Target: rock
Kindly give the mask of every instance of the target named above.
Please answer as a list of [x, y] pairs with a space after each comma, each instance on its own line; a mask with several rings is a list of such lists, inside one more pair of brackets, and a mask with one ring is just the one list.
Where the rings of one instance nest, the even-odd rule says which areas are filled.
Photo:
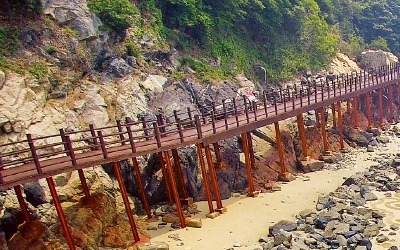
[[4, 83], [5, 83], [6, 77], [5, 73], [4, 72], [0, 70], [0, 90], [2, 88]]
[[189, 227], [197, 228], [201, 228], [202, 226], [202, 222], [200, 218], [186, 218], [185, 221], [186, 221], [186, 225]]
[[282, 229], [280, 229], [274, 236], [274, 245], [277, 246], [284, 243], [284, 242], [291, 243], [292, 239], [292, 235], [291, 233], [286, 231]]
[[131, 73], [132, 73], [133, 69], [126, 61], [121, 58], [114, 58], [110, 63], [108, 67], [108, 72], [112, 74], [116, 77], [123, 77]]
[[24, 192], [26, 196], [26, 200], [30, 203], [35, 207], [37, 207], [37, 206], [47, 202], [45, 193], [43, 189], [38, 182], [32, 182], [28, 183], [25, 183], [23, 186]]
[[153, 93], [161, 93], [163, 90], [163, 88], [167, 81], [167, 78], [157, 75], [149, 75], [146, 79], [146, 80], [141, 83], [140, 83], [143, 88]]
[[48, 0], [46, 1], [42, 1], [43, 5], [43, 14], [52, 16], [56, 20], [58, 24], [63, 25], [67, 25], [77, 32], [80, 39], [88, 39], [92, 38], [97, 37], [98, 33], [98, 28], [101, 24], [101, 21], [94, 15], [92, 13], [87, 6], [86, 0], [75, 0], [71, 1], [55, 0]]
[[374, 152], [374, 147], [370, 145], [368, 145], [367, 148], [367, 152]]
[[19, 229], [17, 233], [9, 240], [8, 245], [8, 249], [45, 249], [45, 245], [43, 240], [41, 238], [45, 236], [49, 233], [48, 228], [44, 224], [39, 221], [33, 221], [28, 224], [23, 224]]
[[378, 200], [377, 196], [373, 193], [370, 192], [365, 194], [364, 193], [363, 198], [367, 201], [371, 201]]
[[369, 50], [361, 53], [360, 59], [360, 63], [364, 68], [369, 69], [379, 69], [380, 67], [389, 65], [389, 64], [398, 62], [398, 58], [391, 53], [380, 50]]
[[303, 209], [300, 213], [299, 211], [299, 215], [303, 218], [305, 218], [311, 216], [312, 214], [316, 214], [316, 211], [312, 209], [308, 209], [304, 210]]
[[300, 161], [300, 167], [305, 173], [317, 171], [321, 170], [324, 166], [325, 165], [324, 161], [310, 159], [309, 161]]
[[378, 243], [382, 243], [387, 241], [390, 239], [385, 235], [380, 234], [380, 235], [377, 236], [376, 240]]
[[389, 139], [389, 138], [381, 136], [377, 136], [376, 139], [378, 142], [386, 144], [387, 142], [388, 144], [390, 140]]
[[169, 250], [169, 245], [167, 243], [163, 242], [159, 242], [155, 241], [156, 242], [147, 243], [143, 243], [136, 246], [137, 250]]
[[297, 224], [294, 222], [288, 221], [286, 220], [282, 220], [272, 226], [269, 227], [269, 235], [271, 236], [275, 236], [281, 229], [287, 232], [293, 231], [297, 229]]

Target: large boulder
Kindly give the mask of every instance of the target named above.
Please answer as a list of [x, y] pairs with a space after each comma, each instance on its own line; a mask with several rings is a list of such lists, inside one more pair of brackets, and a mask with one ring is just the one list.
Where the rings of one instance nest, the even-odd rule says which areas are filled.
[[73, 29], [77, 32], [80, 39], [89, 39], [98, 36], [98, 27], [102, 24], [99, 18], [98, 18], [91, 12], [87, 6], [87, 0], [72, 0], [68, 1], [60, 0], [42, 0], [43, 12], [46, 15], [50, 15], [56, 20], [58, 24], [63, 25], [67, 25]]
[[392, 63], [396, 63], [398, 62], [398, 58], [390, 52], [386, 52], [381, 50], [374, 51], [376, 50], [369, 50], [361, 53], [360, 60], [360, 62], [364, 69], [378, 69], [379, 67], [388, 65]]
[[341, 53], [337, 53], [335, 57], [330, 64], [328, 69], [329, 73], [336, 75], [338, 74], [355, 72], [359, 72], [361, 70], [360, 69], [356, 62], [351, 59], [346, 55]]

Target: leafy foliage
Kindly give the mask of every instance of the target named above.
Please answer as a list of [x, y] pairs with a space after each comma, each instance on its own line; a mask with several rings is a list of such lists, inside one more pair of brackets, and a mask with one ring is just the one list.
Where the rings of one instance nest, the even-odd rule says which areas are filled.
[[139, 13], [135, 5], [129, 2], [129, 0], [88, 0], [88, 7], [96, 13], [104, 24], [111, 30], [119, 31], [123, 31], [130, 26], [133, 22], [133, 16]]
[[0, 30], [0, 57], [12, 54], [17, 48], [19, 43], [19, 34], [18, 30], [8, 27], [1, 27]]

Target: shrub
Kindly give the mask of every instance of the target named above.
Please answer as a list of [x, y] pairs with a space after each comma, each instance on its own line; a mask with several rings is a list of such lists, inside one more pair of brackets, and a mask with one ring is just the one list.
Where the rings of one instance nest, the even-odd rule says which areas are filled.
[[41, 80], [46, 76], [48, 75], [48, 69], [46, 65], [42, 62], [37, 62], [29, 69], [29, 73], [33, 75], [33, 76], [39, 80]]
[[129, 0], [88, 0], [88, 7], [94, 12], [95, 12], [106, 27], [112, 30], [119, 31], [123, 31], [130, 26], [133, 22], [133, 17], [131, 16], [138, 14], [138, 11], [135, 5], [129, 2]]
[[19, 42], [19, 34], [18, 30], [8, 27], [3, 27], [1, 28], [0, 29], [0, 57], [11, 54], [17, 49]]

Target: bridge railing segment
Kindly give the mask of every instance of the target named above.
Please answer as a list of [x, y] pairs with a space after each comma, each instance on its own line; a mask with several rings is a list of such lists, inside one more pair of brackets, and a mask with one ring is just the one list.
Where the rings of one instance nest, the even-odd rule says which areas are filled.
[[14, 183], [35, 177], [39, 179], [41, 175], [77, 169], [91, 161], [97, 162], [98, 158], [107, 159], [120, 151], [127, 150], [133, 153], [140, 151], [145, 154], [147, 149], [158, 148], [164, 145], [177, 145], [215, 134], [262, 119], [277, 115], [324, 100], [347, 94], [368, 87], [380, 85], [385, 82], [399, 79], [400, 64], [391, 64], [376, 70], [363, 71], [352, 74], [341, 75], [324, 80], [309, 82], [289, 88], [267, 91], [260, 94], [256, 102], [252, 102], [246, 97], [215, 103], [208, 110], [192, 110], [188, 108], [178, 111], [174, 111], [172, 115], [159, 114], [153, 119], [142, 118], [135, 121], [129, 117], [122, 121], [116, 121], [115, 125], [97, 128], [90, 124], [88, 128], [78, 131], [69, 131], [60, 129], [58, 134], [40, 137], [34, 137], [30, 134], [23, 140], [0, 145], [0, 189], [10, 182]]

